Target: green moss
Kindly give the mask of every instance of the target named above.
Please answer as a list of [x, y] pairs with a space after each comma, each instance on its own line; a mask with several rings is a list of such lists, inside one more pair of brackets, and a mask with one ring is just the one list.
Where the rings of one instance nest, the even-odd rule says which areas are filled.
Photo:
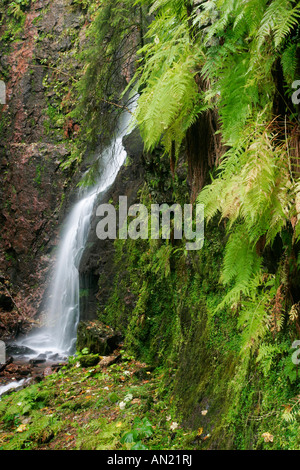
[[[293, 422], [284, 424], [282, 418], [284, 408], [299, 394], [299, 387], [295, 379], [296, 370], [291, 367], [290, 341], [288, 330], [279, 333], [274, 346], [274, 333], [265, 336], [266, 354], [259, 362], [257, 344], [253, 342], [253, 348], [244, 349], [247, 330], [237, 322], [242, 309], [255, 314], [255, 304], [245, 300], [245, 305], [216, 309], [230, 288], [225, 288], [220, 282], [220, 274], [225, 242], [225, 232], [216, 220], [206, 230], [204, 247], [200, 252], [190, 253], [186, 256], [180, 246], [173, 247], [169, 242], [145, 240], [117, 240], [115, 244], [116, 279], [114, 289], [105, 311], [100, 313], [102, 321], [123, 330], [127, 350], [142, 360], [161, 368], [162, 376], [159, 392], [160, 398], [170, 402], [174, 411], [191, 431], [191, 440], [187, 439], [187, 444], [203, 449], [259, 449], [299, 447], [296, 430], [298, 423], [297, 406], [294, 410]], [[140, 195], [140, 201], [148, 205], [147, 195], [151, 194], [151, 202], [160, 200], [159, 181], [154, 192], [152, 175]], [[255, 299], [258, 304], [271, 298], [274, 292], [271, 281], [270, 286], [261, 288], [261, 299]], [[275, 433], [275, 428], [282, 431], [277, 443], [266, 442], [262, 436], [266, 432]], [[194, 434], [198, 429], [202, 430], [202, 438]], [[158, 262], [163, 252], [165, 257], [163, 264]]]
[[100, 360], [100, 356], [96, 354], [86, 354], [88, 355], [84, 355], [79, 358], [79, 361], [82, 367], [90, 367], [94, 366], [98, 364]]

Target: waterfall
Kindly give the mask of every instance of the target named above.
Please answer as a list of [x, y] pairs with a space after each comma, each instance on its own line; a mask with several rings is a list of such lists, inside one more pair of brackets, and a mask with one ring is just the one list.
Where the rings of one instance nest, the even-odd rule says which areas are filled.
[[[79, 273], [78, 269], [82, 253], [83, 253], [89, 232], [92, 213], [98, 195], [106, 190], [111, 186], [126, 158], [126, 152], [123, 146], [122, 141], [128, 130], [131, 116], [127, 111], [122, 114], [119, 124], [117, 135], [111, 144], [100, 156], [102, 171], [96, 185], [87, 191], [81, 191], [81, 196], [73, 208], [66, 222], [64, 231], [58, 251], [57, 259], [54, 274], [54, 280], [50, 290], [51, 293], [47, 310], [48, 312], [46, 325], [23, 339], [17, 342], [18, 345], [30, 349], [30, 353], [24, 355], [30, 357], [37, 357], [42, 354], [49, 360], [68, 356], [74, 353], [76, 349], [76, 340], [77, 328], [80, 316], [79, 305]], [[131, 110], [135, 104], [133, 103]]]

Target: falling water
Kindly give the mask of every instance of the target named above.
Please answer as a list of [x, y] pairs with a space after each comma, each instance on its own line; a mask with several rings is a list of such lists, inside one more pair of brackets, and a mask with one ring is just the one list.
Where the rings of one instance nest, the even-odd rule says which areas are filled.
[[33, 350], [27, 356], [34, 357], [44, 354], [48, 359], [67, 356], [75, 352], [77, 328], [80, 316], [79, 307], [79, 273], [78, 269], [82, 253], [83, 253], [89, 232], [91, 217], [96, 199], [99, 194], [109, 188], [114, 181], [126, 157], [126, 152], [122, 144], [122, 140], [128, 130], [131, 115], [125, 111], [120, 121], [117, 136], [109, 147], [101, 155], [101, 164], [103, 170], [96, 185], [81, 197], [72, 210], [68, 218], [58, 253], [51, 294], [47, 318], [47, 325], [18, 342], [18, 346], [24, 346]]

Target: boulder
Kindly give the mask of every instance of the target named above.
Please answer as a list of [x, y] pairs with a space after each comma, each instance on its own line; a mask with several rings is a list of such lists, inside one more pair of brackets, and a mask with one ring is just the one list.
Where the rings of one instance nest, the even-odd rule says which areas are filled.
[[122, 337], [120, 333], [115, 331], [110, 327], [105, 325], [101, 322], [97, 320], [93, 321], [84, 321], [80, 322], [78, 327], [77, 334], [77, 350], [81, 351], [86, 348], [88, 349], [89, 353], [93, 354], [97, 354], [101, 356], [109, 356], [116, 348], [120, 344]]
[[80, 364], [83, 368], [92, 367], [98, 364], [100, 360], [100, 356], [97, 354], [86, 354], [88, 355], [84, 355], [79, 358], [79, 362]]
[[19, 356], [23, 356], [32, 354], [35, 352], [31, 348], [24, 346], [12, 343], [7, 345], [6, 352], [7, 354], [12, 356], [14, 357]]
[[102, 358], [99, 364], [100, 366], [101, 367], [106, 368], [114, 364], [120, 360], [121, 359], [121, 355], [118, 355], [114, 356], [108, 356], [102, 357]]

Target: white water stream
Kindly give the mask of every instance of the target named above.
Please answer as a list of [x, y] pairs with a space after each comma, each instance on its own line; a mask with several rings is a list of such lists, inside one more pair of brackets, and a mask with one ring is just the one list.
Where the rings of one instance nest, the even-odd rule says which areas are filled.
[[45, 326], [16, 343], [17, 345], [29, 348], [34, 351], [24, 355], [29, 358], [35, 358], [42, 354], [48, 359], [64, 358], [75, 353], [77, 328], [80, 316], [79, 307], [79, 274], [78, 269], [81, 257], [85, 247], [90, 228], [90, 222], [97, 195], [111, 186], [126, 158], [126, 153], [121, 141], [128, 131], [131, 115], [126, 111], [121, 118], [117, 135], [110, 146], [100, 155], [103, 170], [96, 185], [82, 196], [72, 209], [67, 221], [58, 252], [53, 284], [50, 290], [51, 294], [48, 309], [47, 321]]
[[[26, 381], [25, 379], [21, 379], [23, 380], [16, 382], [18, 381], [10, 382], [9, 384], [2, 386], [0, 386], [0, 397], [4, 394], [10, 390], [15, 389], [19, 387], [23, 386], [23, 385]], [[0, 399], [1, 401], [1, 397]]]

